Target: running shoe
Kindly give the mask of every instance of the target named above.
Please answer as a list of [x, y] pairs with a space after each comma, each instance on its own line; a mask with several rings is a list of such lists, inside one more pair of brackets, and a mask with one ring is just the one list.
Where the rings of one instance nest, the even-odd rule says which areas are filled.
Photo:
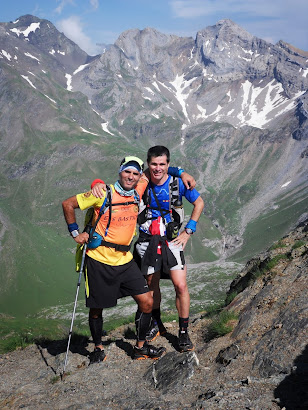
[[98, 363], [102, 362], [106, 360], [106, 356], [105, 352], [98, 347], [97, 346], [91, 354], [90, 352], [90, 363], [88, 364]]
[[162, 335], [166, 333], [167, 331], [163, 324], [160, 325], [156, 324], [154, 325], [153, 325], [147, 333], [146, 336], [146, 341], [153, 341], [160, 335]]
[[194, 348], [193, 344], [190, 339], [187, 331], [179, 331], [178, 343], [180, 352], [183, 352], [192, 351]]
[[145, 342], [142, 348], [138, 348], [137, 346], [134, 346], [134, 349], [132, 358], [135, 360], [143, 360], [149, 358], [155, 360], [159, 359], [163, 354], [166, 350], [166, 348], [162, 347], [157, 347], [150, 345]]

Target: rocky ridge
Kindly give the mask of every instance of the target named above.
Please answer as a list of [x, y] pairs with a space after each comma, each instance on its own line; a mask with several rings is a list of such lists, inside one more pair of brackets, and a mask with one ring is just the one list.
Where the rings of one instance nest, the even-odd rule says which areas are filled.
[[[206, 121], [225, 122], [237, 127], [249, 125], [259, 128], [273, 128], [281, 114], [291, 109], [292, 105], [297, 106], [296, 99], [305, 94], [307, 90], [307, 72], [305, 52], [295, 52], [283, 42], [274, 45], [253, 36], [230, 20], [226, 19], [198, 32], [195, 39], [163, 34], [154, 29], [130, 30], [122, 33], [114, 45], [91, 64], [73, 76], [72, 87], [87, 94], [98, 111], [103, 112], [106, 119], [120, 130], [127, 131], [124, 125], [127, 117], [133, 115], [143, 122], [148, 122], [153, 116], [170, 118], [170, 121], [181, 122], [182, 130]], [[112, 121], [116, 112], [117, 122]], [[113, 104], [108, 103], [112, 98]]]
[[108, 409], [144, 409], [148, 408], [165, 409], [228, 409], [232, 408], [259, 409], [306, 409], [308, 404], [307, 386], [308, 376], [307, 334], [308, 316], [307, 296], [308, 250], [308, 218], [296, 228], [265, 252], [252, 259], [231, 285], [228, 297], [233, 299], [223, 310], [237, 312], [239, 318], [228, 323], [233, 330], [227, 335], [213, 338], [208, 324], [212, 321], [207, 313], [196, 315], [191, 322], [191, 336], [196, 346], [195, 351], [182, 354], [176, 351], [177, 323], [166, 323], [167, 334], [153, 343], [166, 346], [167, 352], [158, 362], [130, 360], [134, 336], [133, 326], [118, 328], [103, 338], [107, 357], [105, 362], [89, 366], [87, 356], [92, 347], [86, 337], [73, 338], [66, 374], [61, 377], [66, 345], [65, 341], [38, 343], [24, 349], [1, 355], [0, 360], [0, 373], [2, 381], [0, 392], [0, 407], [4, 409], [14, 408], [67, 409], [103, 408]]

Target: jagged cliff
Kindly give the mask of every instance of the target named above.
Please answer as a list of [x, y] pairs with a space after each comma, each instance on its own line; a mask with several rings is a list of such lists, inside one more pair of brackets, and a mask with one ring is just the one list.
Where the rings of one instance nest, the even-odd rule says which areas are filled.
[[25, 349], [2, 355], [0, 359], [0, 373], [2, 381], [0, 391], [0, 407], [5, 408], [78, 409], [93, 408], [116, 409], [264, 409], [306, 409], [308, 405], [307, 385], [308, 379], [307, 329], [308, 321], [307, 307], [308, 240], [308, 218], [296, 228], [265, 252], [250, 260], [231, 285], [227, 298], [231, 302], [222, 310], [236, 312], [237, 318], [228, 322], [231, 332], [219, 338], [212, 330], [213, 321], [206, 312], [192, 317], [191, 336], [195, 344], [195, 351], [183, 354], [176, 352], [177, 323], [166, 323], [167, 335], [154, 342], [166, 346], [167, 352], [158, 362], [142, 361], [132, 361], [130, 357], [134, 340], [133, 326], [119, 328], [103, 338], [108, 358], [105, 362], [88, 366], [88, 354], [92, 349], [92, 343], [85, 337], [75, 337], [72, 341], [67, 372], [61, 379], [66, 341], [39, 342]]

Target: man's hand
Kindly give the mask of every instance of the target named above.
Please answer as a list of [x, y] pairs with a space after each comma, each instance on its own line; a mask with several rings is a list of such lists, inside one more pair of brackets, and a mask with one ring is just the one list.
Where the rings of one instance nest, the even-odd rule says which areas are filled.
[[191, 235], [186, 233], [185, 230], [184, 231], [180, 233], [178, 237], [171, 241], [171, 242], [177, 246], [182, 246], [184, 251], [184, 249]]
[[191, 190], [196, 187], [196, 182], [194, 178], [189, 174], [186, 172], [182, 172], [181, 177], [182, 180], [184, 184], [187, 189]]
[[80, 234], [74, 238], [75, 242], [82, 245], [82, 244], [87, 243], [89, 238], [89, 234], [85, 232], [84, 232]]
[[106, 191], [106, 184], [100, 183], [98, 183], [94, 185], [91, 191], [93, 196], [97, 197], [98, 198], [103, 198], [104, 196], [104, 192], [102, 191]]

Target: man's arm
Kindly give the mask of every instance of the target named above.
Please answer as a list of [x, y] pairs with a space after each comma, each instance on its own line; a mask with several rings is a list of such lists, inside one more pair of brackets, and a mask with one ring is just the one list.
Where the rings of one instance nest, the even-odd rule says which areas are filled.
[[[97, 198], [103, 198], [105, 194], [104, 195], [104, 191], [106, 191], [106, 185], [104, 181], [99, 179], [96, 179], [92, 182], [91, 187], [91, 194]], [[148, 168], [147, 168], [142, 175], [136, 187], [137, 192], [139, 193], [140, 197], [142, 197], [150, 178], [150, 174]]]
[[[187, 189], [191, 190], [196, 187], [196, 182], [194, 178], [189, 174], [183, 170], [175, 167], [169, 167], [168, 172], [169, 175], [175, 176], [181, 178], [184, 184]], [[92, 195], [93, 195], [97, 198], [103, 198], [104, 196], [104, 192], [102, 191], [106, 191], [106, 185], [103, 180], [97, 179], [95, 179], [91, 184], [91, 189]], [[148, 168], [143, 172], [143, 177], [145, 176], [149, 181], [150, 179], [150, 174]]]
[[198, 222], [199, 219], [201, 215], [204, 208], [204, 202], [201, 196], [199, 196], [193, 204], [194, 207], [192, 212], [191, 217], [190, 219], [194, 221]]
[[83, 244], [88, 241], [89, 236], [88, 233], [84, 232], [80, 234], [78, 225], [76, 222], [75, 209], [79, 208], [79, 205], [76, 196], [72, 196], [62, 202], [62, 207], [64, 215], [64, 217], [68, 226], [68, 229], [71, 235], [75, 241], [76, 242], [80, 244]]
[[92, 195], [96, 197], [97, 198], [102, 198], [106, 195], [104, 193], [106, 190], [106, 184], [102, 181], [101, 183], [100, 180], [96, 179], [96, 180], [92, 182], [91, 187], [91, 191]]
[[190, 190], [194, 189], [196, 185], [196, 182], [193, 176], [184, 171], [181, 175], [180, 177], [182, 180], [186, 188]]
[[184, 184], [187, 189], [191, 190], [196, 187], [196, 182], [194, 178], [191, 175], [184, 171], [184, 169], [177, 167], [173, 167], [169, 166], [168, 169], [168, 174], [175, 177], [181, 178]]
[[[194, 233], [196, 229], [196, 225], [201, 215], [204, 208], [204, 202], [200, 195], [196, 200], [192, 203], [194, 207], [191, 216], [190, 220], [187, 224], [185, 228], [190, 228]], [[185, 231], [181, 232], [179, 236], [175, 239], [172, 242], [178, 246], [182, 245], [184, 250], [187, 243], [187, 242], [191, 235], [184, 230]]]

